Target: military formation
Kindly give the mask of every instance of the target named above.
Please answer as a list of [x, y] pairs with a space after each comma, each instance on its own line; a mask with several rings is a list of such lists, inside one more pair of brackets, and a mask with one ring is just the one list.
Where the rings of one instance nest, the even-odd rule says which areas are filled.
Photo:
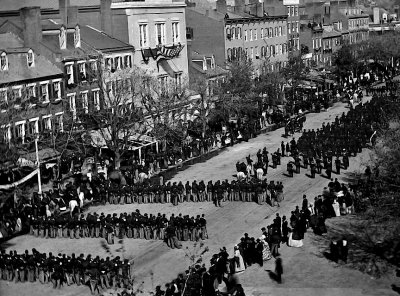
[[141, 214], [139, 210], [131, 213], [111, 214], [104, 214], [90, 213], [86, 215], [63, 215], [47, 217], [36, 217], [32, 216], [30, 222], [30, 234], [42, 238], [68, 238], [72, 239], [89, 238], [103, 238], [107, 240], [108, 244], [114, 244], [115, 238], [125, 238], [155, 240], [166, 240], [168, 237], [167, 228], [173, 225], [176, 233], [170, 234], [175, 236], [182, 241], [195, 241], [208, 238], [206, 225], [207, 221], [203, 215], [195, 217], [180, 214], [176, 217], [173, 213], [169, 219], [163, 214], [159, 213], [155, 215], [145, 213]]
[[182, 182], [169, 182], [164, 185], [147, 185], [116, 187], [110, 189], [108, 196], [110, 204], [141, 203], [172, 203], [176, 205], [183, 202], [214, 202], [214, 205], [221, 206], [221, 201], [241, 201], [246, 202], [261, 201], [271, 203], [270, 199], [283, 192], [283, 183], [271, 181], [269, 183], [265, 180], [258, 182], [250, 180], [242, 180], [238, 181], [234, 180], [230, 182], [227, 180], [214, 182], [209, 180], [207, 184], [203, 181], [196, 182], [196, 180], [190, 183], [188, 180], [184, 185]]
[[7, 254], [3, 249], [0, 254], [0, 276], [1, 280], [18, 283], [33, 282], [39, 282], [42, 284], [52, 284], [54, 288], [60, 288], [65, 285], [88, 285], [93, 293], [100, 292], [100, 289], [117, 288], [117, 287], [130, 289], [132, 287], [133, 273], [133, 263], [127, 259], [123, 260], [119, 257], [111, 258], [101, 258], [98, 256], [94, 258], [90, 255], [81, 254], [77, 257], [73, 252], [71, 255], [61, 254], [56, 255], [43, 253], [38, 252], [35, 248], [30, 254], [27, 250], [23, 253], [19, 254], [15, 251], [11, 251]]

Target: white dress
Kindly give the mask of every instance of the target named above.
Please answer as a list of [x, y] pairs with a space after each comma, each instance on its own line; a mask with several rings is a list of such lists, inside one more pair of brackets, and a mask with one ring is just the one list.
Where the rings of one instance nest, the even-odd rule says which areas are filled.
[[296, 240], [292, 239], [293, 232], [290, 232], [289, 235], [288, 242], [288, 246], [291, 247], [302, 247], [303, 245], [303, 241], [301, 240]]
[[235, 250], [234, 254], [235, 260], [235, 268], [234, 272], [237, 273], [243, 272], [246, 268], [245, 267], [244, 261], [242, 255], [241, 255], [239, 250]]
[[337, 217], [340, 216], [340, 207], [339, 203], [335, 200], [332, 205], [334, 210], [335, 214]]

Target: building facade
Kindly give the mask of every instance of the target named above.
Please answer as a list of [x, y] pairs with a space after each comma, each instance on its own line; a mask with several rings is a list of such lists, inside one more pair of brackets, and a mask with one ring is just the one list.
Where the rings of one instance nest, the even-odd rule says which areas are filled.
[[24, 41], [12, 33], [1, 33], [0, 38], [0, 114], [2, 136], [5, 142], [15, 141], [15, 143], [22, 144], [32, 142], [38, 135], [53, 132], [58, 132], [63, 130], [63, 108], [62, 104], [63, 90], [63, 71], [43, 56], [36, 53], [34, 49], [25, 46]]
[[300, 17], [299, 10], [300, 0], [283, 0], [283, 4], [286, 8], [288, 17], [287, 20], [288, 47], [289, 52], [293, 52], [295, 54], [299, 53], [300, 49]]

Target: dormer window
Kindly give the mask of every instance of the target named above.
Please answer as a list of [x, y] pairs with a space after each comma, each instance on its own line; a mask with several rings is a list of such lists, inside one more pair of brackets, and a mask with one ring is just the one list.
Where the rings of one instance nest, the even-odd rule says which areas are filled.
[[30, 49], [27, 54], [27, 61], [28, 67], [34, 67], [34, 54], [32, 49]]
[[80, 29], [79, 25], [76, 25], [74, 35], [74, 47], [76, 48], [80, 48], [81, 46], [81, 40]]
[[8, 70], [8, 61], [7, 54], [4, 52], [2, 52], [0, 58], [0, 67], [1, 71], [5, 71]]
[[66, 49], [67, 47], [66, 32], [66, 28], [63, 26], [61, 26], [59, 36], [60, 49]]

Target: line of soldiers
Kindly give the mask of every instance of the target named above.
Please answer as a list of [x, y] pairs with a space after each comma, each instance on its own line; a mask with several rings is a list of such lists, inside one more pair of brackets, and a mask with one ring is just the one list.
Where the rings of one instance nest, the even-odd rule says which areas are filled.
[[266, 201], [270, 197], [283, 192], [283, 183], [271, 181], [268, 185], [267, 180], [260, 182], [243, 180], [239, 181], [234, 180], [230, 182], [228, 180], [222, 181], [219, 180], [215, 182], [209, 181], [206, 185], [204, 181], [197, 182], [196, 180], [191, 183], [188, 181], [184, 184], [181, 182], [169, 182], [164, 185], [135, 186], [113, 187], [109, 193], [109, 201], [111, 204], [140, 203], [172, 203], [175, 205], [187, 201], [199, 202], [212, 201], [220, 207], [222, 201], [246, 201], [248, 202], [257, 201], [258, 188], [261, 186], [263, 191], [263, 200]]
[[370, 102], [363, 104], [359, 104], [355, 108], [351, 108], [347, 114], [343, 113], [340, 117], [336, 116], [335, 121], [327, 124], [323, 123], [321, 129], [304, 131], [302, 135], [297, 142], [293, 139], [294, 147], [291, 151], [295, 161], [288, 164], [288, 174], [293, 177], [293, 172], [300, 173], [301, 164], [306, 169], [310, 166], [311, 177], [314, 178], [316, 174], [322, 174], [322, 169], [326, 169], [326, 176], [330, 179], [334, 167], [336, 174], [340, 174], [342, 168], [347, 169], [349, 165], [349, 157], [355, 156], [363, 150], [369, 143], [373, 144], [374, 131], [372, 126], [376, 123], [380, 124], [385, 122], [385, 115], [388, 104], [381, 99], [374, 97]]
[[0, 279], [6, 281], [18, 283], [30, 282], [34, 282], [38, 281], [42, 284], [53, 284], [53, 288], [60, 288], [65, 284], [69, 286], [74, 284], [78, 286], [83, 285], [89, 285], [92, 293], [100, 292], [100, 288], [107, 289], [111, 287], [116, 288], [131, 288], [133, 281], [133, 263], [127, 259], [123, 260], [119, 257], [103, 259], [98, 256], [94, 258], [90, 255], [85, 257], [83, 253], [77, 256], [73, 253], [71, 255], [61, 254], [56, 255], [43, 253], [38, 252], [36, 249], [32, 249], [31, 255], [27, 250], [23, 253], [19, 254], [15, 251], [10, 251], [8, 255], [5, 250], [1, 250], [0, 257]]
[[30, 222], [30, 234], [42, 238], [68, 238], [72, 239], [89, 238], [103, 238], [107, 240], [108, 244], [114, 244], [115, 237], [120, 238], [127, 238], [153, 240], [166, 240], [166, 228], [172, 224], [175, 226], [177, 239], [185, 241], [189, 240], [194, 241], [208, 238], [206, 224], [206, 220], [204, 214], [193, 217], [180, 214], [176, 217], [173, 213], [169, 219], [163, 214], [158, 213], [157, 216], [152, 214], [142, 214], [137, 210], [129, 214], [122, 212], [119, 217], [117, 213], [105, 215], [103, 212], [99, 215], [96, 213], [84, 215], [61, 215], [54, 217], [36, 217], [32, 216]]

